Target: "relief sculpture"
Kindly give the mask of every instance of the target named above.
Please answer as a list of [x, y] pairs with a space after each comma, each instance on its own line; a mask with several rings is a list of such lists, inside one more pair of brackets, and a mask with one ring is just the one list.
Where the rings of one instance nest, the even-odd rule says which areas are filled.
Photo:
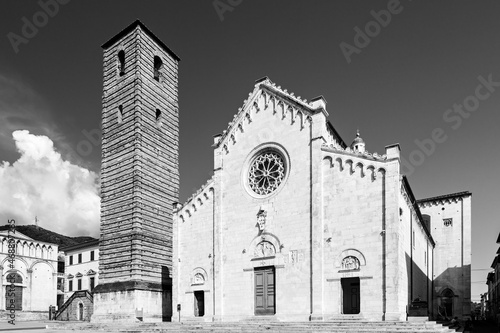
[[356, 257], [352, 256], [347, 256], [349, 257], [345, 257], [342, 261], [341, 268], [343, 270], [356, 270], [360, 268], [360, 264], [358, 259]]
[[272, 256], [276, 254], [276, 250], [273, 244], [269, 242], [265, 241], [261, 241], [255, 248], [254, 255], [255, 258], [266, 257]]

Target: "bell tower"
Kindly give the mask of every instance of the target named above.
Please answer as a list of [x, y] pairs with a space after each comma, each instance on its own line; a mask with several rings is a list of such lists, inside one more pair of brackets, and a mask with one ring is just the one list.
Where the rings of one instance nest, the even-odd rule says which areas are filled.
[[104, 51], [104, 66], [102, 122], [101, 211], [99, 257], [99, 284], [94, 290], [94, 311], [91, 322], [131, 321], [169, 321], [172, 314], [171, 293], [172, 245], [172, 204], [178, 201], [179, 178], [178, 163], [178, 64], [180, 59], [141, 22], [137, 20], [101, 46]]

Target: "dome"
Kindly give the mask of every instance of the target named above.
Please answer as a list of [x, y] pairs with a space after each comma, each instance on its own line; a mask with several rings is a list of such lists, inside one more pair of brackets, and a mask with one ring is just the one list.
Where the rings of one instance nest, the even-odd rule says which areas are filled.
[[357, 130], [356, 137], [353, 141], [350, 147], [352, 149], [363, 153], [365, 150], [365, 143], [363, 139], [360, 136], [359, 130]]

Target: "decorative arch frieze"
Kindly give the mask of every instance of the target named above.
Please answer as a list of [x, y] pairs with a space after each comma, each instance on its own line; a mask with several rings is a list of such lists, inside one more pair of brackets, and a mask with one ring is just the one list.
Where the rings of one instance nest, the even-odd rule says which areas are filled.
[[362, 178], [369, 176], [372, 182], [376, 180], [379, 174], [385, 174], [385, 169], [381, 167], [379, 168], [375, 167], [372, 163], [367, 164], [362, 161], [355, 161], [349, 158], [345, 159], [338, 157], [334, 158], [333, 156], [325, 155], [323, 158], [323, 163], [324, 167], [332, 168], [338, 165], [338, 171], [342, 172], [347, 169], [350, 175], [355, 174]]
[[346, 168], [349, 172], [350, 176], [351, 175], [354, 173], [353, 166], [353, 161], [351, 159], [347, 159], [345, 162]]
[[333, 160], [331, 156], [325, 156], [323, 159], [323, 164], [325, 167], [332, 168], [333, 166]]
[[178, 204], [175, 208], [175, 212], [173, 212], [177, 214], [179, 221], [183, 222], [188, 219], [197, 212], [202, 205], [213, 197], [214, 187], [212, 186], [213, 182], [213, 178], [210, 178], [204, 185], [189, 198], [187, 200], [183, 205]]
[[362, 179], [363, 177], [364, 179], [365, 175], [363, 168], [364, 166], [361, 162], [357, 162], [354, 169], [355, 171], [353, 172], [358, 173], [359, 170], [359, 174]]
[[[300, 126], [300, 130], [304, 130], [305, 122], [309, 116], [311, 106], [307, 101], [303, 100], [299, 97], [295, 97], [293, 93], [288, 94], [287, 90], [281, 90], [281, 87], [275, 85], [267, 79], [263, 84], [263, 86], [259, 85], [255, 87], [254, 91], [249, 94], [249, 98], [243, 101], [243, 106], [238, 109], [238, 113], [233, 117], [233, 121], [229, 122], [228, 127], [223, 133], [216, 145], [222, 148], [227, 155], [230, 151], [228, 145], [228, 140], [235, 145], [238, 139], [236, 133], [244, 133], [244, 127], [252, 122], [252, 117], [261, 112], [266, 111], [271, 108], [273, 115], [278, 115], [281, 120], [285, 120], [289, 117], [290, 121], [290, 125], [294, 125], [299, 119]], [[278, 91], [286, 96], [282, 96], [275, 93]]]

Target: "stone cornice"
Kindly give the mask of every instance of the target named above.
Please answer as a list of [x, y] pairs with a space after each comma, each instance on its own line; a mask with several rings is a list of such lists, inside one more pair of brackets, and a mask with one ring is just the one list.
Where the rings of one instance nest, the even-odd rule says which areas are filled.
[[428, 237], [432, 245], [435, 246], [435, 242], [427, 226], [423, 221], [423, 218], [420, 211], [417, 201], [414, 196], [406, 176], [402, 175], [401, 178], [401, 193], [405, 199], [410, 209], [416, 216], [420, 226]]
[[[210, 189], [214, 182], [213, 176], [194, 193], [188, 198], [184, 204], [177, 204], [174, 208], [174, 214], [178, 213], [180, 217], [185, 211], [187, 217], [191, 217], [192, 211], [191, 209], [194, 205], [193, 211], [196, 211], [196, 207], [200, 205], [205, 201], [208, 200], [208, 195], [201, 195], [207, 188]], [[192, 206], [190, 207], [190, 203]]]
[[377, 153], [371, 153], [365, 152], [363, 153], [352, 150], [350, 147], [343, 148], [339, 145], [334, 143], [327, 143], [322, 145], [321, 149], [324, 151], [338, 153], [355, 157], [362, 158], [370, 160], [383, 162], [387, 161], [387, 156], [385, 155], [380, 155]]
[[[455, 203], [463, 199], [472, 195], [472, 193], [468, 191], [462, 191], [464, 192], [460, 192], [449, 194], [438, 196], [422, 199], [417, 200], [417, 205], [418, 203], [419, 207], [423, 207], [447, 203]], [[499, 235], [499, 239], [500, 241], [500, 237]]]

